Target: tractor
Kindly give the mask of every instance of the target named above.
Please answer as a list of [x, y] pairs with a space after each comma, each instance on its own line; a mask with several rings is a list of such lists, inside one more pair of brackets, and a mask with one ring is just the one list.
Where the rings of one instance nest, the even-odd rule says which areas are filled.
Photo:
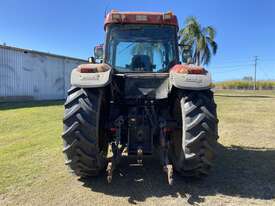
[[175, 172], [186, 177], [203, 177], [207, 175], [213, 163], [214, 155], [218, 137], [216, 106], [211, 89], [211, 75], [206, 69], [200, 66], [181, 63], [179, 58], [178, 29], [177, 17], [171, 12], [164, 13], [150, 12], [121, 12], [112, 10], [105, 17], [104, 29], [106, 33], [105, 43], [95, 48], [95, 57], [91, 58], [89, 63], [80, 65], [71, 72], [71, 88], [68, 90], [63, 121], [64, 125], [64, 131], [62, 137], [64, 144], [65, 163], [71, 172], [83, 178], [98, 175], [105, 172], [108, 182], [112, 182], [113, 174], [119, 166], [119, 162], [128, 156], [134, 156], [137, 164], [142, 166], [145, 160], [145, 156], [159, 154], [160, 163], [169, 184], [173, 184], [173, 177]]

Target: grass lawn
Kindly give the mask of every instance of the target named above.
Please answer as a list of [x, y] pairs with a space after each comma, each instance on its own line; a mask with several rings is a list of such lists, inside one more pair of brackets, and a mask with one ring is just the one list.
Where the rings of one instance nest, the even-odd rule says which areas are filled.
[[251, 90], [216, 90], [215, 92], [216, 96], [227, 96], [225, 95], [234, 96], [242, 96], [259, 97], [275, 97], [275, 90], [255, 90], [257, 91]]
[[107, 185], [104, 174], [98, 178], [81, 182], [67, 172], [63, 159], [62, 150], [62, 142], [60, 136], [62, 131], [63, 103], [58, 101], [50, 102], [20, 103], [0, 104], [0, 205], [122, 205], [135, 203], [149, 205], [174, 205], [191, 204], [214, 205], [275, 205], [275, 93], [271, 91], [242, 92], [238, 91], [217, 91], [216, 100], [218, 106], [220, 145], [217, 151], [218, 157], [211, 175], [204, 180], [190, 181], [176, 176], [176, 181], [174, 187], [169, 187], [165, 182], [164, 176], [160, 169], [159, 162], [153, 159], [146, 161], [143, 168], [130, 168], [127, 162], [120, 166], [126, 170], [126, 176], [115, 175], [113, 184]]
[[37, 103], [23, 103], [1, 104], [0, 109], [0, 161], [0, 193], [5, 193], [12, 189], [29, 186], [34, 183], [36, 179], [50, 171], [49, 163], [55, 155], [60, 156], [61, 148], [61, 141], [58, 137], [62, 130], [62, 113], [63, 111], [62, 102], [41, 102]]

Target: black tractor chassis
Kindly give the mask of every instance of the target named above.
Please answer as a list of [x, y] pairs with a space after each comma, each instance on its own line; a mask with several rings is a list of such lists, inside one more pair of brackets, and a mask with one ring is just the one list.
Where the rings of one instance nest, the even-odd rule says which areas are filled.
[[[154, 99], [154, 97], [148, 95], [140, 94], [139, 91], [131, 91], [132, 94], [136, 94], [136, 96], [131, 95], [130, 97], [120, 93], [125, 91], [122, 89], [117, 92], [113, 99], [110, 100], [110, 114], [107, 129], [110, 131], [109, 140], [111, 147], [113, 156], [109, 159], [109, 163], [107, 169], [108, 176], [107, 177], [108, 182], [110, 182], [112, 178], [112, 173], [117, 165], [121, 156], [124, 151], [128, 155], [135, 155], [137, 158], [137, 164], [142, 165], [144, 155], [152, 155], [155, 149], [158, 149], [160, 153], [163, 169], [167, 174], [169, 184], [172, 184], [173, 180], [173, 168], [169, 161], [168, 154], [170, 138], [170, 133], [174, 128], [178, 127], [178, 123], [170, 118], [168, 108], [168, 99]], [[149, 88], [152, 94], [155, 88]], [[144, 82], [143, 87], [146, 87], [146, 80]], [[115, 88], [119, 88], [120, 85], [116, 85]], [[152, 87], [152, 83], [150, 82], [150, 87]], [[139, 86], [141, 80], [139, 78]], [[132, 80], [131, 84], [134, 84]]]

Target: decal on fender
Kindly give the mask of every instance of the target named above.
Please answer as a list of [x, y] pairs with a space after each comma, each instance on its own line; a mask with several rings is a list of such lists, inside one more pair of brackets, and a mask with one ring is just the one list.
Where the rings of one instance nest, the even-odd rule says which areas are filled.
[[80, 76], [80, 79], [83, 80], [99, 80], [100, 79], [100, 75], [98, 74], [94, 74], [96, 75], [88, 76]]

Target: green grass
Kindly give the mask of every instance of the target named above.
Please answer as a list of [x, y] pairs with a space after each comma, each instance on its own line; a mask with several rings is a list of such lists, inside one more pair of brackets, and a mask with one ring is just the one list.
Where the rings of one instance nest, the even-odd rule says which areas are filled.
[[251, 90], [215, 90], [215, 95], [218, 96], [230, 96], [234, 97], [238, 96], [243, 97], [241, 96], [248, 97], [275, 97], [275, 90], [255, 90], [257, 91]]
[[[129, 201], [145, 202], [146, 205], [170, 204], [181, 205], [187, 204], [193, 201], [201, 201], [201, 204], [214, 205], [224, 203], [231, 205], [249, 205], [253, 204], [264, 205], [274, 205], [275, 191], [275, 181], [274, 177], [275, 165], [275, 96], [273, 91], [232, 91], [226, 90], [216, 92], [215, 98], [218, 106], [219, 126], [219, 141], [222, 145], [222, 149], [218, 153], [219, 157], [210, 176], [202, 182], [186, 182], [178, 178], [176, 184], [171, 188], [166, 184], [158, 162], [145, 162], [145, 169], [131, 168], [126, 169], [127, 174], [125, 177], [115, 176], [112, 185], [107, 185], [104, 177], [94, 180], [85, 187], [69, 174], [65, 167], [62, 152], [62, 141], [61, 141], [63, 110], [62, 102], [44, 102], [12, 103], [0, 104], [0, 205], [86, 205], [90, 203], [97, 205], [122, 205], [129, 204]], [[136, 179], [144, 178], [144, 182], [136, 182]]]
[[10, 187], [23, 187], [32, 183], [41, 173], [45, 173], [47, 170], [45, 163], [55, 154], [60, 152], [61, 142], [59, 136], [62, 130], [62, 116], [63, 108], [59, 102], [40, 102], [36, 103], [33, 102], [29, 103], [0, 104], [0, 120], [1, 124], [0, 129], [0, 186], [0, 194], [8, 191]]
[[218, 114], [220, 122], [219, 125], [219, 133], [221, 137], [220, 142], [227, 146], [234, 145], [259, 148], [275, 148], [275, 129], [274, 125], [275, 119], [275, 93], [272, 91], [247, 91], [223, 90], [218, 92], [217, 90], [215, 99], [218, 105]]

